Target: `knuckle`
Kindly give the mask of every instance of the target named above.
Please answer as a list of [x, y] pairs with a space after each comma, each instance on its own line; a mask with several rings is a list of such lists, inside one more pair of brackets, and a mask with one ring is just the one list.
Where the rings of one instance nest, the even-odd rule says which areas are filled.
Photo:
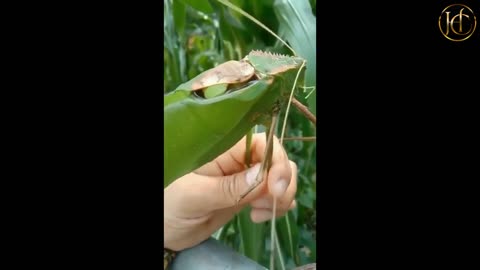
[[225, 201], [230, 201], [231, 205], [235, 205], [236, 203], [236, 197], [237, 191], [236, 193], [238, 182], [238, 175], [234, 175], [229, 178], [230, 177], [222, 177], [221, 182], [221, 192], [225, 199]]

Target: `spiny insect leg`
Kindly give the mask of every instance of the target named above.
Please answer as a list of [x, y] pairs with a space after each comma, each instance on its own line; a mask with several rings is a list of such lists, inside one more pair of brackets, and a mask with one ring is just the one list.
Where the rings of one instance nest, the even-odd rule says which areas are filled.
[[262, 182], [263, 180], [267, 178], [269, 169], [270, 169], [272, 156], [273, 152], [273, 136], [275, 132], [278, 114], [278, 110], [272, 114], [272, 117], [270, 125], [267, 129], [266, 138], [267, 136], [267, 145], [265, 151], [264, 158], [261, 164], [259, 172], [255, 179], [255, 182], [242, 194], [240, 196], [237, 200], [237, 204]]

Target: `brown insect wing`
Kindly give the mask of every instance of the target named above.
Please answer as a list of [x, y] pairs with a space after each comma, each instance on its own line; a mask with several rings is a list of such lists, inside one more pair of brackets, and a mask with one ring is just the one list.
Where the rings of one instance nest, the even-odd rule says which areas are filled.
[[191, 90], [193, 91], [208, 87], [214, 85], [228, 83], [226, 84], [231, 84], [244, 82], [250, 79], [254, 74], [254, 68], [248, 63], [244, 61], [238, 61], [232, 60], [221, 64], [216, 67], [206, 71], [195, 78], [191, 86]]

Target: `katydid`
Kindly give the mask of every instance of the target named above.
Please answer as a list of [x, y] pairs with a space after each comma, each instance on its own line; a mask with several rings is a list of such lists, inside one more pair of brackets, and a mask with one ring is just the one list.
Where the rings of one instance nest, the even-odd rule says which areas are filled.
[[[243, 137], [255, 125], [262, 124], [268, 127], [272, 121], [272, 117], [288, 100], [291, 89], [299, 71], [305, 60], [299, 57], [282, 55], [259, 51], [253, 51], [240, 61], [230, 61], [206, 71], [189, 81], [179, 86], [172, 92], [166, 95], [164, 101], [164, 118], [165, 122], [164, 135], [165, 143], [164, 160], [164, 183], [165, 187], [177, 178], [198, 168], [216, 157], [231, 147]], [[207, 98], [205, 93], [210, 87], [226, 84], [224, 93]], [[242, 68], [235, 70], [226, 70], [233, 66]], [[228, 92], [233, 86], [236, 91]], [[300, 83], [304, 80], [300, 75]]]

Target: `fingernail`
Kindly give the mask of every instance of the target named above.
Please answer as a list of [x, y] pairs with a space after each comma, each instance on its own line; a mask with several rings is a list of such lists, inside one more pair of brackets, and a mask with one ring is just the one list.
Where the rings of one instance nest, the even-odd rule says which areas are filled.
[[287, 181], [283, 179], [281, 179], [275, 183], [272, 191], [274, 196], [278, 197], [283, 195], [285, 192], [287, 188]]
[[255, 180], [260, 170], [260, 164], [256, 164], [256, 165], [248, 169], [246, 173], [246, 182], [248, 186], [252, 186], [255, 182]]

